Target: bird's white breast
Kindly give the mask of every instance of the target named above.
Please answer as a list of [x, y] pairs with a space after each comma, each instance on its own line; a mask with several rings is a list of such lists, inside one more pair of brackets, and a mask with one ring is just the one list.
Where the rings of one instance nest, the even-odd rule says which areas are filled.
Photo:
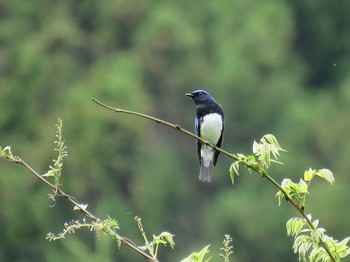
[[214, 113], [210, 113], [212, 114], [205, 115], [202, 120], [200, 128], [200, 135], [203, 139], [208, 141], [213, 144], [217, 143], [221, 135], [223, 124], [222, 116], [220, 114]]
[[[203, 117], [200, 128], [200, 135], [203, 139], [208, 141], [213, 144], [217, 144], [218, 141], [221, 135], [223, 124], [222, 116], [216, 113], [212, 113]], [[201, 148], [201, 154], [202, 162], [207, 168], [212, 163], [213, 159], [213, 157], [214, 149], [206, 145], [202, 145]]]

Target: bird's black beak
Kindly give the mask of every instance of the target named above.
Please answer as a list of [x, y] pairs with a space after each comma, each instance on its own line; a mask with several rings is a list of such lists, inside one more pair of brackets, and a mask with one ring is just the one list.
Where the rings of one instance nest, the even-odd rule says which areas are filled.
[[191, 93], [186, 93], [185, 95], [192, 98], [195, 96]]

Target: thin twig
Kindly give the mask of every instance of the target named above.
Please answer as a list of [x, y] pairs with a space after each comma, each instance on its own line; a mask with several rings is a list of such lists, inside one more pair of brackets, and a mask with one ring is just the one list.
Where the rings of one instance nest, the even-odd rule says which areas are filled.
[[[313, 230], [316, 230], [311, 220], [307, 216], [304, 211], [289, 195], [280, 185], [279, 183], [266, 173], [261, 171], [257, 166], [250, 165], [245, 162], [241, 161], [237, 156], [226, 151], [216, 146], [187, 130], [182, 128], [180, 125], [170, 123], [161, 119], [144, 114], [137, 112], [112, 107], [105, 104], [101, 102], [94, 98], [91, 98], [95, 103], [105, 108], [118, 113], [123, 113], [140, 117], [144, 118], [169, 127], [177, 130], [189, 136], [194, 138], [218, 151], [224, 155], [234, 160], [239, 162], [244, 165], [248, 168], [253, 170], [269, 181], [283, 193], [287, 201], [287, 202], [291, 203], [304, 218], [309, 227]], [[337, 262], [335, 258], [327, 244], [325, 243], [321, 237], [319, 237], [319, 243], [325, 250], [333, 262]]]
[[[32, 168], [23, 160], [17, 156], [14, 158], [14, 162], [21, 165], [31, 172], [30, 173], [34, 175], [34, 176], [53, 189], [56, 195], [60, 196], [65, 198], [80, 210], [83, 214], [91, 219], [96, 222], [102, 221], [91, 213], [84, 207], [72, 196], [66, 193], [60, 188], [51, 183], [38, 173]], [[146, 253], [135, 244], [129, 239], [121, 236], [119, 235], [113, 230], [109, 228], [109, 233], [117, 238], [120, 242], [121, 243], [126, 245], [130, 248], [138, 253], [142, 256], [148, 261], [153, 262], [158, 262], [158, 260], [154, 259], [150, 255]]]
[[232, 159], [239, 161], [239, 158], [235, 155], [228, 152], [205, 140], [191, 132], [181, 127], [180, 125], [171, 123], [148, 115], [137, 112], [122, 109], [118, 108], [115, 108], [108, 106], [94, 98], [91, 98], [94, 102], [103, 107], [112, 111], [119, 113], [123, 113], [137, 116], [153, 121], [157, 123], [162, 124], [174, 129], [178, 130], [183, 133], [194, 138], [207, 145], [211, 147]]

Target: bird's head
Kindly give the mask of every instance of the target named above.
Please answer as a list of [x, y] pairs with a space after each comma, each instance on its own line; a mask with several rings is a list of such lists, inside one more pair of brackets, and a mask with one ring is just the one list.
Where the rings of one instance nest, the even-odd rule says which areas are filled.
[[207, 92], [203, 90], [196, 90], [191, 93], [187, 93], [186, 96], [191, 97], [194, 101], [196, 105], [199, 104], [205, 103], [209, 103], [214, 102], [214, 100], [212, 96]]

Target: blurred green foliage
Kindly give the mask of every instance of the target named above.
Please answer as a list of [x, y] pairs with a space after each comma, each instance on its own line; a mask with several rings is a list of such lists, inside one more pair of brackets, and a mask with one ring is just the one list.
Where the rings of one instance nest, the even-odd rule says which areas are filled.
[[[0, 1], [0, 146], [11, 145], [15, 154], [19, 155], [41, 173], [45, 173], [55, 155], [53, 151], [56, 119], [61, 117], [68, 153], [61, 179], [64, 189], [85, 201], [97, 216], [117, 218], [124, 235], [142, 244], [133, 216], [141, 216], [148, 234], [168, 231], [175, 235], [176, 249], [160, 249], [160, 258], [164, 261], [177, 261], [211, 243], [210, 251], [219, 254], [224, 234], [232, 235], [234, 250], [233, 261], [296, 261], [291, 247], [293, 240], [286, 236], [285, 221], [296, 213], [287, 205], [277, 207], [274, 187], [252, 175], [238, 177], [233, 189], [228, 172], [230, 161], [221, 155], [211, 185], [198, 182], [198, 166], [194, 141], [162, 126], [130, 116], [113, 114], [91, 103], [90, 97], [95, 97], [111, 105], [154, 115], [178, 124], [189, 130], [193, 129], [194, 106], [183, 94], [199, 88], [209, 90], [224, 107], [226, 118], [224, 148], [233, 153], [251, 153], [252, 142], [266, 133], [273, 133], [288, 152], [280, 158], [286, 165], [273, 167], [270, 173], [279, 183], [286, 177], [296, 180], [310, 167], [317, 169], [328, 167], [335, 173], [336, 182], [333, 187], [315, 181], [308, 207], [332, 236], [341, 239], [349, 234], [349, 210], [350, 128], [348, 117], [350, 110], [350, 30], [349, 1], [276, 1], [240, 0], [219, 2], [173, 1], [101, 0], [23, 1]], [[0, 261], [140, 261], [140, 257], [123, 248], [119, 251], [111, 240], [81, 232], [63, 241], [49, 242], [45, 240], [46, 232], [60, 232], [64, 223], [79, 215], [62, 199], [51, 209], [47, 195], [50, 191], [23, 170], [1, 161], [0, 166]]]

